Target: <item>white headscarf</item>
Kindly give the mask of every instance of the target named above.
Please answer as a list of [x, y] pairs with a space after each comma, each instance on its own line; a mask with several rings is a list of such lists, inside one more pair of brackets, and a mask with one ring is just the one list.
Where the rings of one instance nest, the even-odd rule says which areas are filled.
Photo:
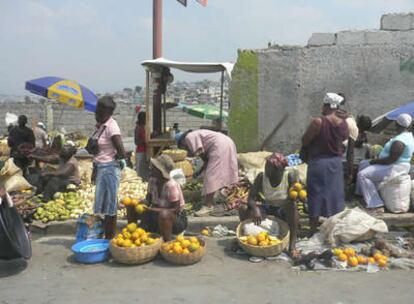
[[398, 116], [396, 121], [398, 125], [403, 126], [401, 127], [407, 128], [411, 125], [412, 121], [412, 117], [408, 114], [404, 113]]
[[344, 97], [340, 96], [339, 94], [333, 93], [326, 93], [325, 97], [324, 98], [324, 104], [329, 104], [331, 109], [337, 109], [342, 102], [344, 101]]

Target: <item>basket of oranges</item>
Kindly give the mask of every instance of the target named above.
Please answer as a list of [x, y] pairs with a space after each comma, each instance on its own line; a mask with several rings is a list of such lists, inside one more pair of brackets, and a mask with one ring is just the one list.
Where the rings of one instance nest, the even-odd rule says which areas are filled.
[[136, 223], [130, 223], [124, 228], [123, 228], [121, 233], [111, 240], [110, 245], [110, 251], [115, 261], [125, 264], [142, 264], [150, 261], [154, 259], [159, 251], [162, 243], [162, 239], [159, 235], [146, 232], [143, 228], [138, 227]]
[[244, 230], [244, 225], [252, 222], [252, 220], [247, 220], [243, 221], [238, 225], [236, 233], [236, 237], [240, 246], [244, 251], [250, 255], [254, 256], [265, 257], [277, 256], [284, 250], [288, 248], [289, 244], [289, 239], [290, 235], [289, 228], [286, 222], [275, 217], [269, 217], [272, 221], [276, 221], [279, 226], [279, 235], [278, 237], [270, 235], [266, 232], [261, 232], [256, 235], [245, 235]]
[[206, 251], [206, 244], [203, 238], [195, 237], [184, 237], [183, 235], [179, 235], [175, 240], [168, 242], [164, 243], [161, 247], [160, 252], [164, 259], [174, 264], [185, 265], [189, 265], [194, 264], [200, 261], [203, 257]]

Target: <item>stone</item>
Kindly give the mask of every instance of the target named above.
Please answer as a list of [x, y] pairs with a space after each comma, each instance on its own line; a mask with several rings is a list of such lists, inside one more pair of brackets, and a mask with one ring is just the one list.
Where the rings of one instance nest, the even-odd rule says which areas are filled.
[[387, 31], [378, 30], [380, 31], [367, 31], [365, 35], [365, 40], [366, 44], [391, 44], [395, 40], [393, 36], [397, 33], [393, 32]]
[[319, 46], [334, 45], [336, 42], [336, 34], [334, 33], [313, 33], [309, 40], [307, 45], [311, 47], [314, 46]]
[[342, 31], [337, 33], [337, 37], [336, 44], [339, 45], [361, 45], [365, 44], [365, 35], [366, 31]]
[[411, 13], [395, 13], [391, 14], [386, 14], [381, 17], [381, 22], [380, 29], [383, 30], [397, 31], [400, 30], [408, 30], [413, 29], [413, 14]]

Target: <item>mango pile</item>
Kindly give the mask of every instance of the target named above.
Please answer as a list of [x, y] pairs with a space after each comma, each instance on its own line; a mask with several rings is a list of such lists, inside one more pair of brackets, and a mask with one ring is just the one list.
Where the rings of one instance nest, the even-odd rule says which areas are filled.
[[112, 244], [119, 247], [130, 248], [143, 247], [153, 245], [160, 239], [152, 237], [152, 235], [141, 228], [135, 223], [129, 223], [126, 227], [122, 229], [122, 232], [118, 234], [115, 238], [111, 240]]
[[91, 203], [85, 199], [77, 193], [73, 192], [61, 193], [57, 192], [54, 196], [54, 200], [52, 200], [37, 208], [34, 218], [41, 221], [45, 223], [52, 221], [58, 220], [77, 219], [81, 214], [91, 212]]
[[274, 236], [269, 235], [267, 232], [261, 232], [255, 236], [251, 235], [245, 236], [240, 237], [240, 240], [244, 243], [254, 246], [264, 247], [277, 245], [281, 243], [281, 240]]
[[174, 241], [169, 242], [162, 245], [161, 249], [169, 253], [182, 254], [189, 254], [195, 252], [200, 249], [202, 245], [197, 237], [185, 237], [182, 235], [178, 235]]
[[386, 267], [388, 262], [388, 257], [384, 255], [379, 252], [377, 252], [372, 256], [358, 255], [353, 248], [333, 248], [332, 253], [336, 256], [337, 260], [345, 262], [346, 260], [348, 267], [355, 267], [359, 265], [376, 264], [382, 268]]
[[122, 198], [121, 203], [126, 207], [130, 206], [134, 207], [135, 211], [139, 214], [140, 214], [144, 213], [147, 207], [145, 204], [141, 203], [140, 203], [139, 199], [135, 198], [126, 197]]

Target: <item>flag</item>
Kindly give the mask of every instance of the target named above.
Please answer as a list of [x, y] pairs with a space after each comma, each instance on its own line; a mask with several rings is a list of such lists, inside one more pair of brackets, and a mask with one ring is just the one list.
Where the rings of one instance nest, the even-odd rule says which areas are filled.
[[203, 6], [206, 7], [208, 2], [208, 0], [195, 0], [198, 2]]
[[176, 0], [179, 2], [184, 6], [186, 7], [187, 5], [187, 0]]

